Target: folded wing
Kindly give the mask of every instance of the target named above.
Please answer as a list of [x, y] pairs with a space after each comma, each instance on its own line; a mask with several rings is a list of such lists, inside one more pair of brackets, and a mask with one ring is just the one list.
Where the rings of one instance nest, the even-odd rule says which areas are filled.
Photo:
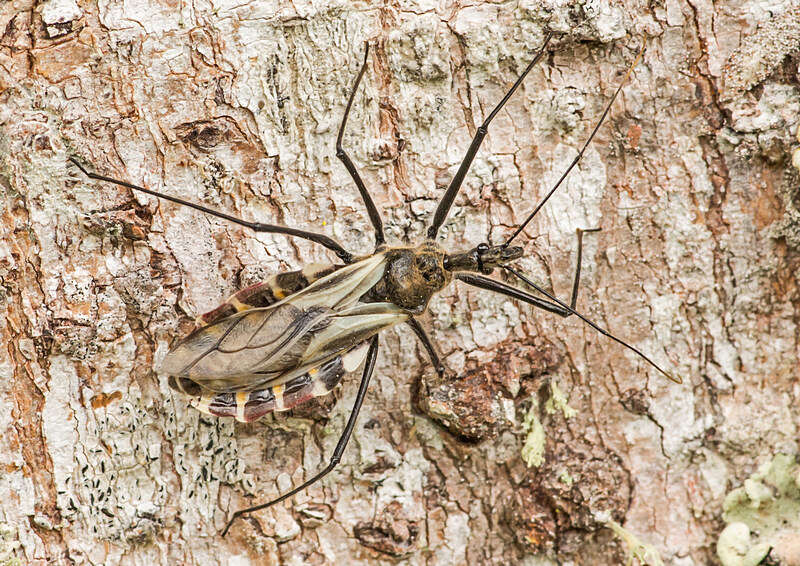
[[409, 315], [392, 303], [359, 303], [358, 299], [380, 280], [383, 275], [386, 260], [383, 254], [376, 254], [322, 278], [289, 297], [265, 308], [251, 308], [216, 321], [195, 331], [175, 346], [166, 356], [160, 370], [182, 382], [187, 381], [194, 384], [181, 385], [181, 389], [194, 391], [197, 387], [206, 392], [232, 392], [253, 391], [283, 384], [351, 350], [385, 328], [407, 320]]

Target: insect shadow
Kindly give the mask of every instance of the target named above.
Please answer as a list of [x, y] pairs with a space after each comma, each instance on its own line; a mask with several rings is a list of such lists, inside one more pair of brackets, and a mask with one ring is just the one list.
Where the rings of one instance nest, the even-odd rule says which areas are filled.
[[[511, 245], [583, 156], [632, 70], [643, 56], [644, 44], [582, 148], [546, 196], [502, 244], [480, 243], [468, 251], [449, 253], [435, 241], [490, 124], [538, 61], [543, 57], [553, 34], [548, 32], [538, 53], [480, 126], [438, 206], [421, 245], [387, 246], [381, 216], [346, 150], [341, 143], [356, 91], [367, 69], [369, 45], [365, 47], [364, 60], [351, 91], [337, 137], [336, 152], [358, 189], [375, 232], [376, 251], [366, 256], [355, 256], [327, 235], [289, 227], [248, 221], [146, 188], [88, 171], [76, 158], [69, 158], [87, 177], [140, 191], [229, 221], [258, 232], [277, 233], [306, 239], [332, 250], [342, 263], [331, 265], [309, 265], [300, 270], [278, 274], [238, 292], [214, 310], [199, 317], [197, 328], [170, 349], [159, 371], [169, 376], [170, 386], [189, 395], [193, 406], [205, 413], [250, 422], [274, 411], [283, 411], [330, 392], [346, 374], [364, 366], [354, 406], [327, 466], [308, 480], [272, 501], [235, 511], [222, 532], [224, 537], [238, 517], [283, 501], [321, 479], [338, 465], [353, 430], [375, 366], [379, 332], [402, 322], [409, 325], [423, 345], [438, 373], [445, 371], [431, 340], [415, 317], [425, 311], [431, 297], [455, 279], [476, 287], [508, 296], [563, 317], [575, 315], [602, 334], [629, 349], [674, 382], [681, 383], [636, 348], [614, 336], [575, 310], [581, 270], [583, 234], [600, 229], [577, 230], [577, 265], [569, 304], [559, 299], [525, 276], [512, 262], [522, 257], [523, 248]], [[486, 276], [498, 268], [536, 290], [542, 297]]]

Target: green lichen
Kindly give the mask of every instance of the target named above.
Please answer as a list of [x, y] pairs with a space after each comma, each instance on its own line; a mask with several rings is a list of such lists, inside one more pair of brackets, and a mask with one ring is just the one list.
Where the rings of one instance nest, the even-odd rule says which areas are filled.
[[745, 523], [735, 522], [728, 525], [720, 534], [717, 545], [717, 554], [723, 566], [757, 566], [766, 556], [771, 548], [769, 543], [752, 544], [750, 528]]
[[642, 541], [632, 533], [613, 520], [609, 519], [605, 523], [627, 547], [627, 566], [631, 566], [634, 560], [638, 560], [642, 564], [650, 566], [664, 566], [659, 552], [651, 545]]
[[0, 523], [0, 566], [22, 566], [23, 562], [15, 555], [20, 545], [16, 537], [16, 528], [6, 523]]
[[555, 381], [550, 382], [551, 395], [545, 404], [545, 410], [549, 414], [553, 414], [560, 410], [566, 419], [573, 417], [577, 414], [578, 411], [568, 405], [566, 394], [562, 391], [560, 389]]
[[[536, 400], [532, 398], [531, 406], [526, 414], [523, 424], [523, 428], [526, 434], [525, 441], [521, 452], [522, 458], [529, 467], [539, 467], [544, 463], [545, 441], [545, 432], [538, 415], [539, 406]], [[549, 415], [560, 411], [567, 420], [576, 415], [577, 411], [568, 405], [567, 397], [554, 381], [550, 382], [550, 398], [545, 402], [544, 409]], [[560, 480], [566, 484], [571, 485], [573, 479], [567, 475]]]
[[568, 488], [574, 484], [576, 480], [567, 470], [564, 470], [559, 473], [558, 480]]
[[758, 564], [772, 549], [780, 554], [779, 540], [800, 531], [800, 466], [795, 455], [778, 454], [770, 461], [765, 463], [738, 488], [731, 491], [726, 497], [723, 504], [723, 519], [728, 524], [719, 537], [717, 545], [717, 555], [724, 566], [748, 566]]
[[532, 399], [532, 404], [526, 415], [523, 423], [523, 427], [526, 433], [525, 441], [521, 453], [522, 458], [529, 467], [540, 467], [544, 462], [545, 438], [544, 429], [538, 417], [538, 405], [536, 401]]

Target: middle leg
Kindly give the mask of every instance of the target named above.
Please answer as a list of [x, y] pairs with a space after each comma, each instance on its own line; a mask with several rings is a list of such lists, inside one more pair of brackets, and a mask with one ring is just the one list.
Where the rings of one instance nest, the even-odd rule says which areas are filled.
[[226, 220], [238, 225], [249, 228], [257, 232], [283, 234], [303, 238], [321, 245], [333, 251], [344, 263], [349, 264], [353, 262], [353, 256], [348, 252], [336, 241], [324, 234], [311, 232], [291, 227], [247, 221], [217, 210], [211, 209], [203, 205], [191, 202], [150, 189], [110, 177], [90, 172], [74, 156], [68, 159], [85, 175], [91, 179], [107, 182], [145, 193], [174, 203], [189, 207], [209, 215]]

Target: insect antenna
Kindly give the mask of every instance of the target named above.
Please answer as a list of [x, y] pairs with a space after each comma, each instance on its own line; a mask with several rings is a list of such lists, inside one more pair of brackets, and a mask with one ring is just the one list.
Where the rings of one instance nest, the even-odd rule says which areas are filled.
[[505, 264], [502, 268], [562, 307], [571, 314], [573, 314], [600, 333], [610, 338], [635, 353], [673, 382], [681, 384], [683, 379], [672, 375], [663, 369], [647, 356], [635, 347], [627, 343], [608, 332], [586, 317], [535, 283], [516, 269]]
[[520, 234], [559, 187], [571, 171], [581, 159], [585, 151], [595, 136], [611, 108], [615, 100], [628, 79], [630, 75], [641, 59], [645, 50], [647, 37], [645, 35], [639, 52], [606, 106], [601, 116], [590, 135], [582, 147], [580, 151], [552, 188], [525, 220], [505, 242], [501, 247], [508, 247], [511, 242]]

